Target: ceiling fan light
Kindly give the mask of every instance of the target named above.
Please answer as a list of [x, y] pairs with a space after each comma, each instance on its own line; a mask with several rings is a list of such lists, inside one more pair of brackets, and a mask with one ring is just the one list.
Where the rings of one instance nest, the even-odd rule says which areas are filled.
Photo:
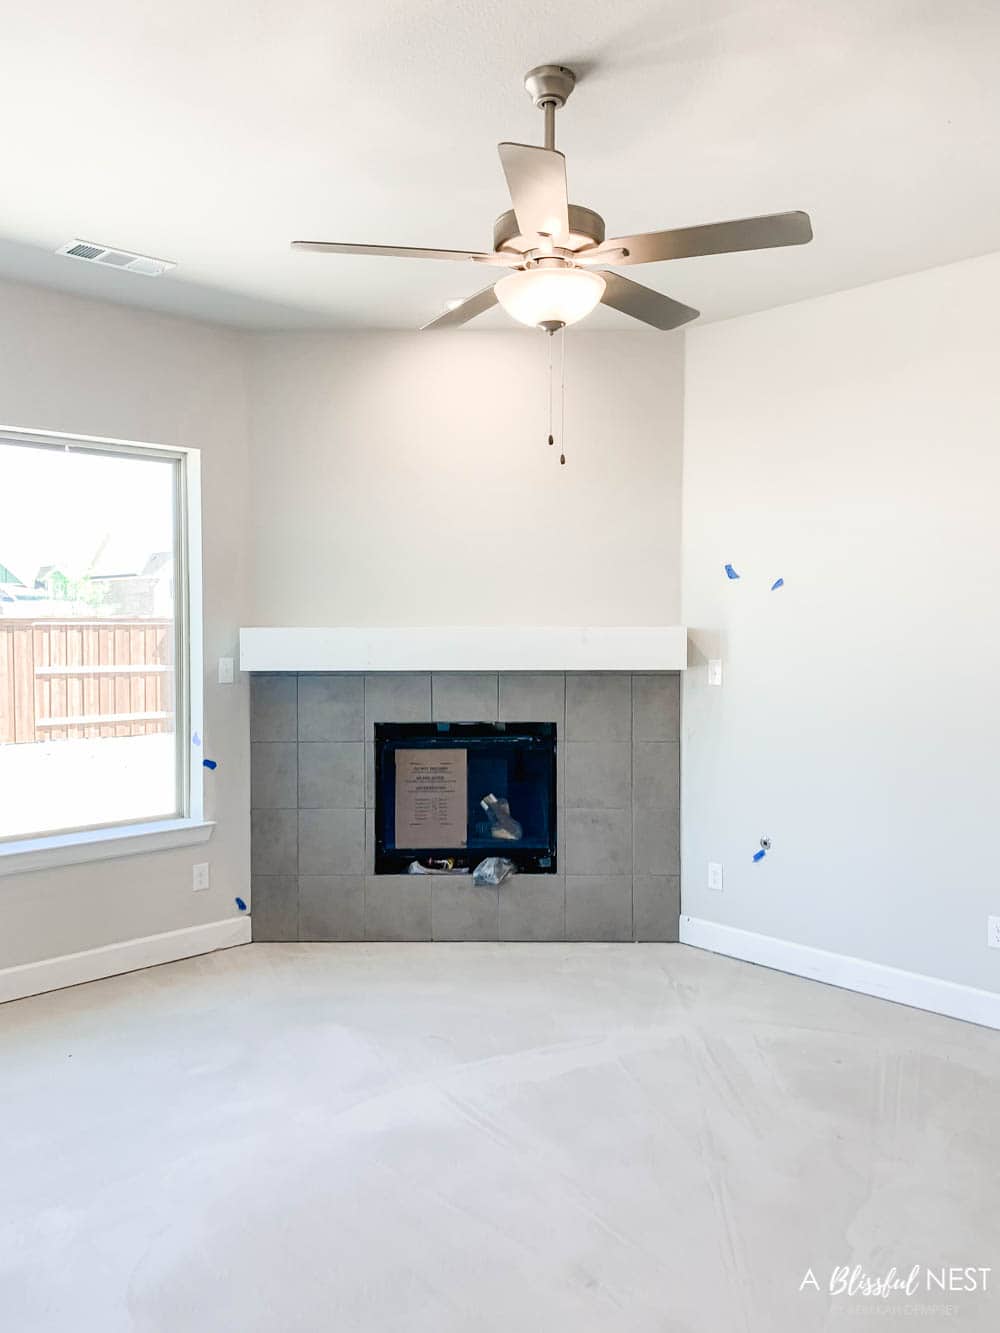
[[573, 324], [588, 315], [602, 299], [606, 284], [601, 274], [579, 268], [565, 267], [545, 267], [514, 272], [504, 277], [495, 285], [494, 292], [502, 308], [517, 321], [528, 326], [556, 326]]

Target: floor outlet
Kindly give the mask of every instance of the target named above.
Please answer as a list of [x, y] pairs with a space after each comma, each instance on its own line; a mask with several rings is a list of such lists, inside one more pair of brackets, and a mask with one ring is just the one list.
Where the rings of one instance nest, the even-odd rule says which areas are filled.
[[723, 892], [723, 867], [721, 863], [708, 863], [707, 885], [710, 890], [718, 892]]
[[992, 948], [1000, 948], [1000, 916], [994, 915], [988, 916], [988, 945]]
[[210, 872], [209, 863], [201, 863], [193, 865], [193, 876], [192, 885], [193, 891], [207, 890], [210, 886]]

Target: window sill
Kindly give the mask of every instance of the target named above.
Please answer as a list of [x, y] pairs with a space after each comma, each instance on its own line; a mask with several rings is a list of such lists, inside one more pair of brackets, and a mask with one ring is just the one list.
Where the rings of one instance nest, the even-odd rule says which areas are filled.
[[56, 867], [141, 854], [208, 842], [214, 828], [214, 822], [194, 819], [172, 819], [52, 835], [9, 842], [0, 844], [0, 877]]

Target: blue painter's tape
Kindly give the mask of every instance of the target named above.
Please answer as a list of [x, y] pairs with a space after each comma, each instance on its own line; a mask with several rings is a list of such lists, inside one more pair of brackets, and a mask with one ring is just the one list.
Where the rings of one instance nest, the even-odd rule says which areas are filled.
[[724, 568], [728, 579], [732, 580], [736, 580], [741, 577], [735, 570], [731, 563], [727, 563]]
[[192, 743], [197, 747], [201, 747], [201, 739], [199, 733], [195, 732], [192, 737]]
[[756, 863], [764, 859], [766, 855], [766, 849], [761, 849], [753, 854], [752, 860]]
[[247, 905], [242, 898], [237, 896], [234, 901], [236, 905], [241, 912], [247, 911]]
[[784, 586], [784, 581], [783, 577], [779, 577], [771, 586], [770, 590], [773, 591], [778, 589]]
[[212, 760], [207, 758], [203, 760], [203, 766], [208, 769], [213, 770], [217, 769], [217, 761]]

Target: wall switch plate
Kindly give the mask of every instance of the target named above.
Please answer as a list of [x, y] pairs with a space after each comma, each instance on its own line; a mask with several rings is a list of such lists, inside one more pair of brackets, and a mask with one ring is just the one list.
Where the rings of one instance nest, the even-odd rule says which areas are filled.
[[218, 660], [218, 678], [219, 684], [234, 684], [234, 658], [230, 657], [220, 657]]
[[718, 892], [723, 892], [723, 865], [720, 863], [708, 863], [707, 885], [710, 890]]
[[192, 871], [192, 885], [193, 891], [207, 890], [210, 886], [210, 870], [209, 863], [198, 863], [193, 866]]
[[722, 659], [708, 659], [708, 684], [711, 686], [722, 686]]
[[992, 948], [1000, 948], [1000, 916], [994, 915], [988, 916], [988, 933], [987, 938], [988, 946]]

